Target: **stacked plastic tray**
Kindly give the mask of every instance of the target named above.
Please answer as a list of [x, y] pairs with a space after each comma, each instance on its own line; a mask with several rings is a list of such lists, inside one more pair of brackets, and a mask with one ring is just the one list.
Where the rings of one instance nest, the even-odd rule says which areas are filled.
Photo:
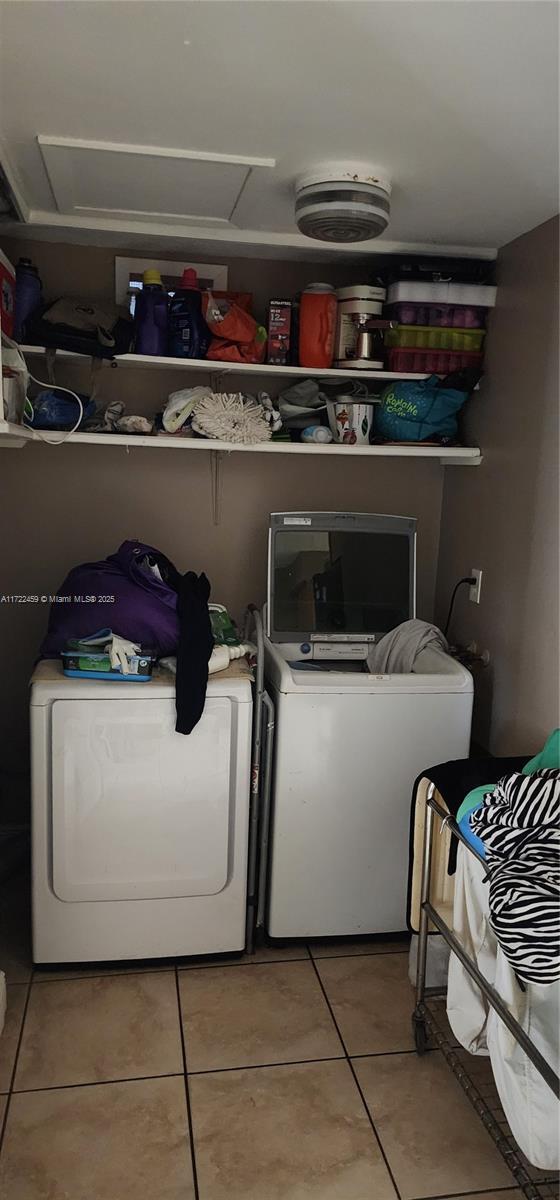
[[468, 284], [442, 283], [402, 282], [391, 285], [388, 292], [387, 316], [398, 323], [397, 327], [386, 332], [385, 341], [388, 352], [387, 368], [393, 372], [447, 374], [455, 370], [482, 366], [487, 308], [494, 306], [496, 289], [492, 287]]
[[484, 329], [486, 320], [486, 308], [478, 306], [465, 306], [450, 304], [429, 304], [414, 302], [401, 302], [390, 304], [391, 318], [396, 320], [401, 324], [409, 326], [427, 326], [441, 328]]
[[403, 349], [390, 349], [388, 355], [387, 369], [394, 373], [440, 374], [447, 375], [454, 371], [472, 367], [480, 367], [483, 360], [483, 354], [456, 351], [430, 350], [413, 348]]

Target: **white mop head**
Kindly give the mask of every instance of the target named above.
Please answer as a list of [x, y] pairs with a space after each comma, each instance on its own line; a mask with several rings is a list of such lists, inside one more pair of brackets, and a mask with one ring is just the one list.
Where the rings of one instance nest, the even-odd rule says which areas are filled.
[[269, 440], [272, 432], [262, 405], [251, 398], [245, 398], [242, 393], [214, 393], [201, 399], [195, 406], [192, 424], [193, 430], [210, 438], [233, 443], [252, 444]]

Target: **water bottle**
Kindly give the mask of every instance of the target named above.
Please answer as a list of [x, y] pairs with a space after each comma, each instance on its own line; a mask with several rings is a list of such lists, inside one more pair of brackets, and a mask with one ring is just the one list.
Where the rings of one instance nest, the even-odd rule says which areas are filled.
[[136, 298], [135, 313], [135, 350], [136, 354], [163, 356], [167, 355], [168, 327], [168, 298], [163, 286], [159, 271], [150, 269], [143, 272], [143, 288]]
[[210, 344], [211, 335], [202, 314], [202, 297], [196, 271], [190, 267], [184, 270], [179, 288], [170, 302], [168, 352], [171, 357], [198, 358], [205, 358]]
[[15, 341], [21, 343], [25, 335], [25, 326], [29, 318], [42, 303], [42, 285], [37, 269], [29, 258], [21, 257], [16, 267], [16, 288], [14, 329], [13, 336]]

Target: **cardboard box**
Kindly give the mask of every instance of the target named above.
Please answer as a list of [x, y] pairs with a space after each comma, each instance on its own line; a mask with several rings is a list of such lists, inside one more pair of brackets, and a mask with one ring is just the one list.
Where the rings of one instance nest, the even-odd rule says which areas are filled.
[[290, 342], [292, 311], [292, 301], [284, 299], [272, 299], [269, 303], [267, 363], [277, 365], [287, 365], [290, 361]]

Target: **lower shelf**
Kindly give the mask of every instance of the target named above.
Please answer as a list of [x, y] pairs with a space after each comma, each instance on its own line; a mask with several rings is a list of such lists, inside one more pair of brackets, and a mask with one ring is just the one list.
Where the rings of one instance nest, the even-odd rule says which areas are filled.
[[386, 445], [360, 445], [297, 443], [272, 441], [251, 445], [237, 444], [202, 438], [180, 438], [165, 435], [157, 436], [124, 434], [76, 433], [67, 435], [62, 432], [38, 432], [13, 423], [0, 422], [0, 446], [22, 448], [28, 442], [46, 442], [52, 445], [69, 444], [108, 445], [129, 448], [171, 449], [198, 452], [298, 454], [311, 455], [318, 457], [341, 456], [349, 459], [357, 456], [373, 458], [402, 458], [435, 459], [445, 465], [450, 464], [475, 466], [481, 464], [482, 458], [479, 447], [444, 447], [433, 445], [390, 444]]
[[558, 1200], [560, 1179], [556, 1172], [545, 1172], [531, 1165], [516, 1143], [504, 1113], [494, 1081], [489, 1058], [472, 1055], [455, 1041], [447, 1019], [445, 997], [432, 995], [416, 1008], [413, 1020], [414, 1031], [417, 1048], [420, 1052], [429, 1048], [440, 1050], [504, 1159], [521, 1193], [529, 1200]]

